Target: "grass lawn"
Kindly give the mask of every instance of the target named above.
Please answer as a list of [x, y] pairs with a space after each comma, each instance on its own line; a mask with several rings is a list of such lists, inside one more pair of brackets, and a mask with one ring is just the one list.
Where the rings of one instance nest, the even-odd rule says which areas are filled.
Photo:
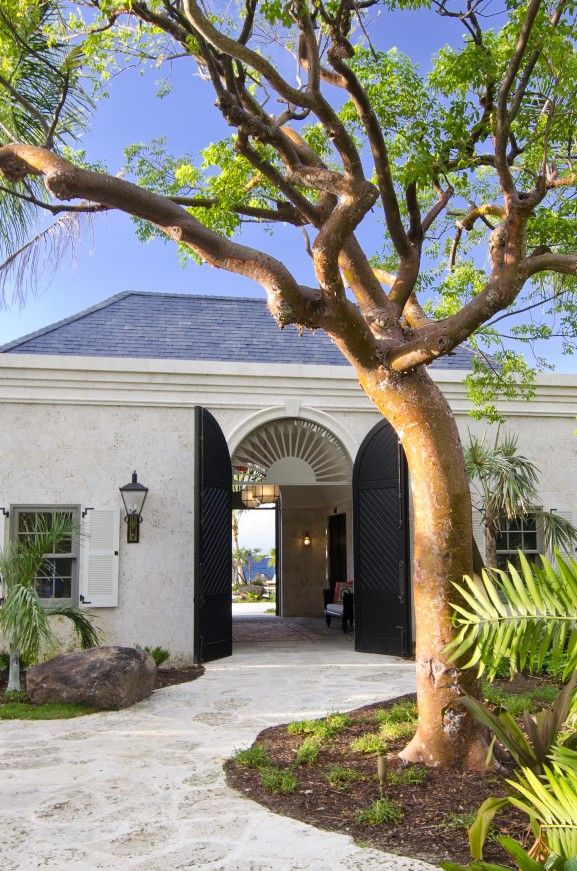
[[0, 706], [0, 720], [12, 720], [16, 719], [35, 720], [47, 720], [71, 718], [89, 714], [95, 713], [95, 709], [86, 706], [62, 703], [48, 703], [39, 705], [35, 705], [29, 702], [19, 701], [8, 701]]

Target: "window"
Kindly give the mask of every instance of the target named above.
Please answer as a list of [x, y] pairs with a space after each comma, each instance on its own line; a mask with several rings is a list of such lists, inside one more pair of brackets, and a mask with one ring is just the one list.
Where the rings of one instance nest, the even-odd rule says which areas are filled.
[[510, 519], [502, 518], [496, 540], [497, 560], [497, 568], [506, 569], [508, 562], [518, 564], [517, 550], [521, 550], [530, 562], [535, 562], [537, 557], [541, 552], [539, 545], [539, 538], [536, 515], [531, 513]]
[[[78, 601], [78, 537], [75, 535], [62, 540], [55, 552], [45, 554], [45, 562], [36, 579], [36, 588], [41, 600]], [[71, 520], [74, 524], [78, 523], [78, 509], [69, 507], [24, 507], [14, 509], [13, 514], [14, 520], [13, 535], [23, 542], [30, 541], [36, 538], [40, 530], [50, 528], [55, 516], [62, 515]]]

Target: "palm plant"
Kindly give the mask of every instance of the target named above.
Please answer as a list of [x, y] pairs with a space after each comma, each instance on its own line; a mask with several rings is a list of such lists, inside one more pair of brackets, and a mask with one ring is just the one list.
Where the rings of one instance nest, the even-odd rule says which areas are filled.
[[46, 554], [57, 553], [60, 545], [77, 531], [68, 515], [56, 514], [51, 519], [51, 524], [41, 523], [35, 536], [29, 541], [15, 540], [0, 555], [0, 573], [4, 586], [4, 602], [0, 610], [0, 628], [9, 646], [10, 660], [8, 691], [20, 691], [20, 660], [36, 661], [43, 647], [57, 644], [58, 640], [51, 628], [50, 621], [52, 617], [64, 617], [71, 621], [81, 647], [86, 648], [94, 646], [98, 643], [98, 631], [84, 612], [70, 603], [56, 604], [45, 606], [36, 589], [37, 578], [50, 567]]
[[482, 439], [469, 435], [469, 444], [465, 450], [467, 473], [472, 486], [474, 507], [480, 512], [485, 533], [486, 564], [491, 567], [497, 566], [497, 537], [502, 519], [511, 520], [522, 515], [532, 514], [539, 524], [545, 547], [552, 552], [556, 548], [566, 550], [577, 541], [577, 530], [570, 521], [554, 512], [538, 510], [534, 507], [538, 499], [538, 468], [528, 459], [519, 453], [517, 436], [508, 435], [499, 440], [499, 432], [493, 448], [487, 447]]
[[[574, 731], [562, 740], [559, 736], [574, 703], [577, 676], [577, 560], [557, 556], [556, 567], [541, 556], [541, 566], [531, 564], [519, 553], [520, 572], [510, 563], [507, 571], [483, 570], [480, 579], [465, 578], [462, 584], [454, 584], [461, 596], [461, 603], [453, 605], [458, 633], [447, 649], [451, 660], [469, 658], [464, 667], [475, 667], [493, 679], [503, 658], [507, 659], [512, 674], [521, 669], [540, 669], [550, 656], [554, 669], [563, 665], [564, 678], [570, 678], [552, 710], [524, 718], [525, 733], [505, 713], [494, 714], [477, 701], [465, 695], [462, 701], [475, 718], [489, 727], [523, 767], [509, 783], [515, 793], [507, 798], [491, 798], [483, 803], [469, 832], [471, 851], [474, 861], [469, 871], [500, 871], [500, 867], [481, 861], [484, 842], [495, 814], [509, 802], [527, 813], [537, 840], [532, 851], [527, 853], [511, 839], [500, 838], [500, 842], [522, 871], [575, 871], [577, 851], [577, 735]], [[445, 862], [444, 871], [466, 871], [461, 866]]]
[[461, 597], [461, 602], [453, 605], [458, 632], [446, 650], [453, 661], [471, 654], [464, 667], [478, 666], [479, 673], [494, 679], [502, 659], [508, 660], [511, 673], [527, 668], [531, 670], [541, 669], [549, 658], [554, 669], [562, 667], [565, 679], [577, 668], [577, 560], [557, 553], [555, 567], [544, 557], [540, 556], [541, 566], [530, 563], [523, 554], [519, 553], [520, 572], [510, 563], [507, 572], [495, 569], [482, 571], [480, 582], [466, 576], [461, 584], [454, 584]]

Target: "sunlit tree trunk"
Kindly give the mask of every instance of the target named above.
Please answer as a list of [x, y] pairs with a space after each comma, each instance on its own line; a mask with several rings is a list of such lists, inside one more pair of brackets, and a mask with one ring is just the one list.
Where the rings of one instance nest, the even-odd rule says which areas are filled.
[[461, 672], [447, 661], [444, 650], [454, 633], [450, 603], [458, 597], [451, 583], [473, 573], [471, 500], [462, 447], [455, 420], [447, 401], [422, 367], [407, 376], [383, 375], [382, 371], [361, 373], [361, 384], [376, 405], [395, 429], [404, 448], [408, 463], [413, 504], [414, 549], [413, 554], [413, 597], [416, 628], [416, 676], [419, 717], [416, 735], [401, 753], [403, 760], [434, 766], [456, 764], [475, 769], [484, 767], [486, 744], [481, 730], [460, 707], [446, 709], [463, 691], [477, 695], [476, 679], [472, 670]]

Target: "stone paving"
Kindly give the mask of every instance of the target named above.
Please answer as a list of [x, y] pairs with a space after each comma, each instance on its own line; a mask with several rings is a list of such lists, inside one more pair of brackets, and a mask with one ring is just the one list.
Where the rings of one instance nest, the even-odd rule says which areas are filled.
[[[207, 665], [206, 674], [196, 681], [155, 691], [152, 697], [130, 709], [69, 720], [36, 722], [0, 721], [0, 870], [9, 871], [35, 869], [176, 871], [190, 868], [212, 871], [370, 871], [374, 869], [425, 871], [433, 865], [357, 847], [348, 836], [323, 832], [296, 821], [276, 815], [227, 788], [221, 764], [236, 748], [248, 746], [260, 730], [269, 725], [356, 707], [410, 691], [414, 685], [413, 666], [403, 660], [354, 653], [352, 638], [335, 629], [328, 633], [322, 627], [313, 640], [301, 635], [296, 642], [238, 643], [231, 658]], [[296, 621], [310, 631], [312, 622]]]

